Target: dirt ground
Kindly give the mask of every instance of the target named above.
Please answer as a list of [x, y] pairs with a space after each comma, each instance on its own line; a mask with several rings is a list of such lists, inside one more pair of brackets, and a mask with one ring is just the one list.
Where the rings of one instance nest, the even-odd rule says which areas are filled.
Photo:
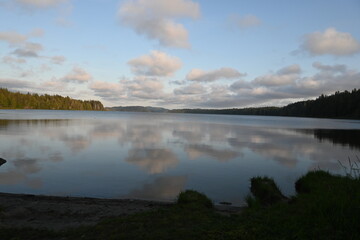
[[[43, 229], [60, 230], [71, 227], [75, 227], [87, 225], [94, 225], [104, 218], [118, 216], [122, 216], [160, 208], [169, 207], [175, 203], [125, 199], [104, 199], [76, 197], [63, 197], [45, 196], [22, 194], [18, 194], [0, 193], [0, 227], [13, 227], [18, 228], [29, 227]], [[227, 215], [231, 213], [238, 213], [243, 209], [239, 207], [220, 205], [215, 208], [219, 213]]]
[[0, 193], [0, 227], [21, 227], [44, 228], [58, 230], [70, 227], [75, 227], [83, 225], [91, 225], [95, 224], [104, 218], [114, 216], [126, 215], [154, 209], [168, 207], [171, 203], [158, 202], [126, 199], [105, 199], [89, 198], [67, 197], [38, 196], [34, 195]]

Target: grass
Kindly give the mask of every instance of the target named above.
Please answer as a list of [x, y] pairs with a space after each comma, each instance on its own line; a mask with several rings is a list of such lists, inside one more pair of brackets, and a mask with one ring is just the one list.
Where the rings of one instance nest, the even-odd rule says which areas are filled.
[[[169, 208], [126, 216], [107, 219], [94, 226], [77, 228], [61, 232], [42, 231], [30, 229], [0, 229], [0, 239], [126, 239], [209, 239], [328, 239], [360, 239], [360, 178], [335, 176], [323, 171], [311, 171], [296, 182], [297, 194], [288, 201], [276, 201], [271, 203], [261, 204], [260, 197], [274, 187], [269, 178], [259, 178], [252, 181], [255, 194], [251, 199], [254, 204], [245, 209], [243, 213], [226, 216], [218, 214], [212, 207], [212, 202], [203, 194], [191, 190], [181, 193], [178, 198], [177, 204]], [[282, 195], [278, 188], [273, 193]], [[259, 188], [262, 192], [258, 196]]]

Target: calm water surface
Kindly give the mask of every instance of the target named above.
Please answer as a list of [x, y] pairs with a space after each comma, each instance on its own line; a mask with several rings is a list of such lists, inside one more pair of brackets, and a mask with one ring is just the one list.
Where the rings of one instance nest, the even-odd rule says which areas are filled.
[[216, 202], [226, 201], [238, 205], [243, 205], [245, 196], [249, 193], [249, 178], [260, 175], [266, 175], [274, 178], [284, 193], [288, 195], [294, 194], [294, 181], [310, 169], [319, 168], [341, 174], [345, 173], [339, 163], [347, 164], [348, 158], [353, 159], [360, 155], [360, 121], [274, 117], [209, 115], [105, 112], [57, 111], [29, 110], [0, 110], [0, 157], [8, 161], [0, 167], [0, 192], [42, 194], [64, 196], [80, 196], [114, 198], [133, 198], [172, 201], [182, 189], [193, 189], [203, 192]]

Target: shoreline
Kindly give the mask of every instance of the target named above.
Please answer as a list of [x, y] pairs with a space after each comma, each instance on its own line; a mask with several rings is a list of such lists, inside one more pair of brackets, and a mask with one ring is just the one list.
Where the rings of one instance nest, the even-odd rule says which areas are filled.
[[[26, 194], [0, 193], [0, 228], [28, 228], [56, 230], [62, 230], [75, 227], [94, 225], [104, 219], [113, 217], [130, 215], [142, 212], [163, 209], [173, 206], [176, 202], [165, 202], [148, 200], [128, 199], [113, 199], [82, 197], [68, 197]], [[242, 211], [243, 207], [239, 207], [223, 205], [216, 205], [215, 208], [219, 213], [224, 214], [238, 213]]]
[[67, 197], [24, 194], [0, 193], [0, 227], [26, 227], [56, 230], [88, 225], [94, 225], [105, 218], [128, 215], [146, 211], [169, 207], [175, 203], [128, 199], [108, 199], [84, 197]]

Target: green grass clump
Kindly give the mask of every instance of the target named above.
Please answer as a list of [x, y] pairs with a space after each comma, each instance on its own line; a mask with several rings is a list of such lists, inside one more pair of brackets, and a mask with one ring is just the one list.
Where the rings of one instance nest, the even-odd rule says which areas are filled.
[[308, 193], [317, 192], [321, 191], [321, 189], [329, 187], [329, 186], [334, 178], [337, 182], [338, 181], [342, 178], [340, 177], [333, 176], [329, 173], [324, 171], [311, 171], [297, 180], [295, 183], [295, 188], [298, 194], [299, 193]]
[[191, 205], [208, 208], [213, 208], [213, 203], [206, 195], [193, 190], [187, 190], [183, 192], [182, 192], [178, 195], [177, 202], [177, 204], [182, 205]]
[[[273, 179], [266, 177], [253, 177], [255, 178], [251, 178], [251, 187], [250, 189], [255, 198], [255, 200], [257, 200], [263, 205], [271, 205], [277, 203], [286, 199], [286, 198], [281, 192], [276, 184]], [[251, 197], [246, 199], [248, 203], [248, 205], [256, 204], [251, 199]]]

